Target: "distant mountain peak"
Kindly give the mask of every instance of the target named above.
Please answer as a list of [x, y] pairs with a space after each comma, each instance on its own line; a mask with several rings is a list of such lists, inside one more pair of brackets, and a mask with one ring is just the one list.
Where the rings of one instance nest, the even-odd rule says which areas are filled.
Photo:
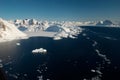
[[114, 23], [110, 20], [106, 20], [102, 21], [100, 21], [95, 25], [114, 25]]

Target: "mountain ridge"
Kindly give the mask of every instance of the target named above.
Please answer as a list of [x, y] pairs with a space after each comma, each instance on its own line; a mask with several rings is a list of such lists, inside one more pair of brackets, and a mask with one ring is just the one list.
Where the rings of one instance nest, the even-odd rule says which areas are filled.
[[22, 39], [27, 38], [27, 35], [22, 32], [19, 30], [18, 30], [16, 26], [13, 25], [15, 24], [12, 24], [2, 19], [0, 19], [0, 42], [10, 41], [13, 40], [18, 39]]

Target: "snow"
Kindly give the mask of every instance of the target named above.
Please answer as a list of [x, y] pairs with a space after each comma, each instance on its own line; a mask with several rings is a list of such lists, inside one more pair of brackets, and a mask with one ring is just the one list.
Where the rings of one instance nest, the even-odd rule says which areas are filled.
[[23, 39], [27, 38], [27, 35], [17, 29], [15, 25], [8, 22], [2, 19], [0, 19], [0, 42], [11, 41], [12, 40], [19, 39]]
[[[73, 38], [73, 39], [77, 37], [78, 33], [79, 35], [81, 31], [82, 33], [82, 29], [79, 27], [78, 26], [82, 24], [79, 22], [69, 22], [71, 21], [60, 22], [52, 21], [54, 22], [50, 21], [52, 22], [48, 21], [38, 21], [34, 19], [17, 20], [13, 21], [15, 22], [9, 21], [9, 22], [2, 19], [0, 21], [1, 25], [0, 26], [0, 33], [1, 33], [0, 35], [1, 39], [0, 37], [0, 42], [9, 41], [17, 39], [21, 39], [29, 37], [35, 37], [39, 36], [46, 37], [51, 37], [55, 40], [58, 40], [64, 38]], [[18, 45], [20, 44], [15, 44]], [[20, 30], [22, 31], [19, 31]]]
[[47, 51], [47, 50], [43, 48], [39, 48], [39, 49], [32, 50], [32, 53], [46, 53]]
[[48, 32], [44, 31], [32, 32], [27, 31], [24, 33], [26, 33], [28, 37], [40, 37], [38, 36], [45, 37], [52, 37], [50, 38], [55, 37], [53, 36], [57, 33], [55, 32]]
[[[26, 33], [27, 35], [27, 37], [40, 37], [38, 36], [46, 37], [50, 37], [54, 39], [55, 40], [59, 40], [63, 38], [73, 38], [73, 39], [77, 38], [77, 37], [83, 30], [80, 26], [95, 25], [93, 26], [98, 25], [105, 25], [103, 24], [108, 25], [113, 25], [113, 24], [110, 20], [100, 21], [98, 23], [91, 21], [84, 22], [70, 21], [40, 21], [39, 19], [39, 21], [35, 19], [27, 19], [21, 20], [9, 21], [9, 22], [2, 19], [0, 19], [0, 23], [3, 23], [4, 24], [6, 28], [5, 32], [4, 29], [0, 24], [0, 42], [12, 40], [17, 39], [21, 39], [26, 37]], [[86, 36], [86, 34], [83, 34], [83, 36]]]
[[112, 25], [113, 24], [112, 21], [108, 20], [104, 20], [106, 21], [101, 21], [100, 25]]
[[106, 20], [102, 21], [98, 21], [96, 24], [96, 26], [100, 26], [111, 27], [120, 27], [119, 23], [112, 22], [111, 20]]
[[82, 28], [81, 28], [77, 26], [86, 25], [90, 23], [86, 23], [71, 21], [60, 21], [62, 22], [54, 21], [38, 21], [34, 19], [26, 19], [24, 20], [17, 20], [14, 22], [13, 22], [18, 28], [19, 29], [26, 33], [28, 36], [29, 37], [41, 36], [48, 37], [53, 37], [54, 40], [58, 40], [64, 38], [73, 38], [73, 39], [77, 37], [77, 35], [81, 33], [82, 32]]

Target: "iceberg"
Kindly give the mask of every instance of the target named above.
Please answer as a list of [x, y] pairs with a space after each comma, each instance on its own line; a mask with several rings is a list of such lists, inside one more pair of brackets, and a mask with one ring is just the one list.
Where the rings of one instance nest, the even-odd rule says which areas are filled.
[[43, 48], [39, 48], [39, 49], [32, 50], [32, 53], [44, 53], [42, 54], [47, 53], [47, 50]]

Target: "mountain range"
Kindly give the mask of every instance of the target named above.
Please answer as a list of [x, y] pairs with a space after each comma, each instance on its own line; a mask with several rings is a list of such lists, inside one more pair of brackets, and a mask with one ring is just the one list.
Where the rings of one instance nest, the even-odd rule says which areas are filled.
[[[40, 35], [44, 35], [44, 34], [48, 35], [51, 33], [45, 34], [48, 32], [52, 32], [54, 33], [53, 36], [54, 39], [69, 38], [67, 37], [72, 38], [76, 38], [77, 35], [81, 33], [83, 29], [79, 26], [101, 26], [112, 27], [116, 27], [120, 26], [118, 24], [114, 24], [113, 22], [109, 20], [100, 21], [96, 21], [92, 22], [94, 21], [83, 22], [67, 21], [39, 21], [35, 19], [26, 19], [22, 20], [8, 21], [1, 19], [0, 20], [0, 42], [13, 40], [15, 39], [19, 39], [26, 38], [30, 33], [32, 34], [37, 33], [38, 37]], [[40, 33], [40, 32], [44, 32], [45, 33]], [[31, 35], [30, 37], [32, 37]], [[26, 33], [28, 34], [25, 34]]]

